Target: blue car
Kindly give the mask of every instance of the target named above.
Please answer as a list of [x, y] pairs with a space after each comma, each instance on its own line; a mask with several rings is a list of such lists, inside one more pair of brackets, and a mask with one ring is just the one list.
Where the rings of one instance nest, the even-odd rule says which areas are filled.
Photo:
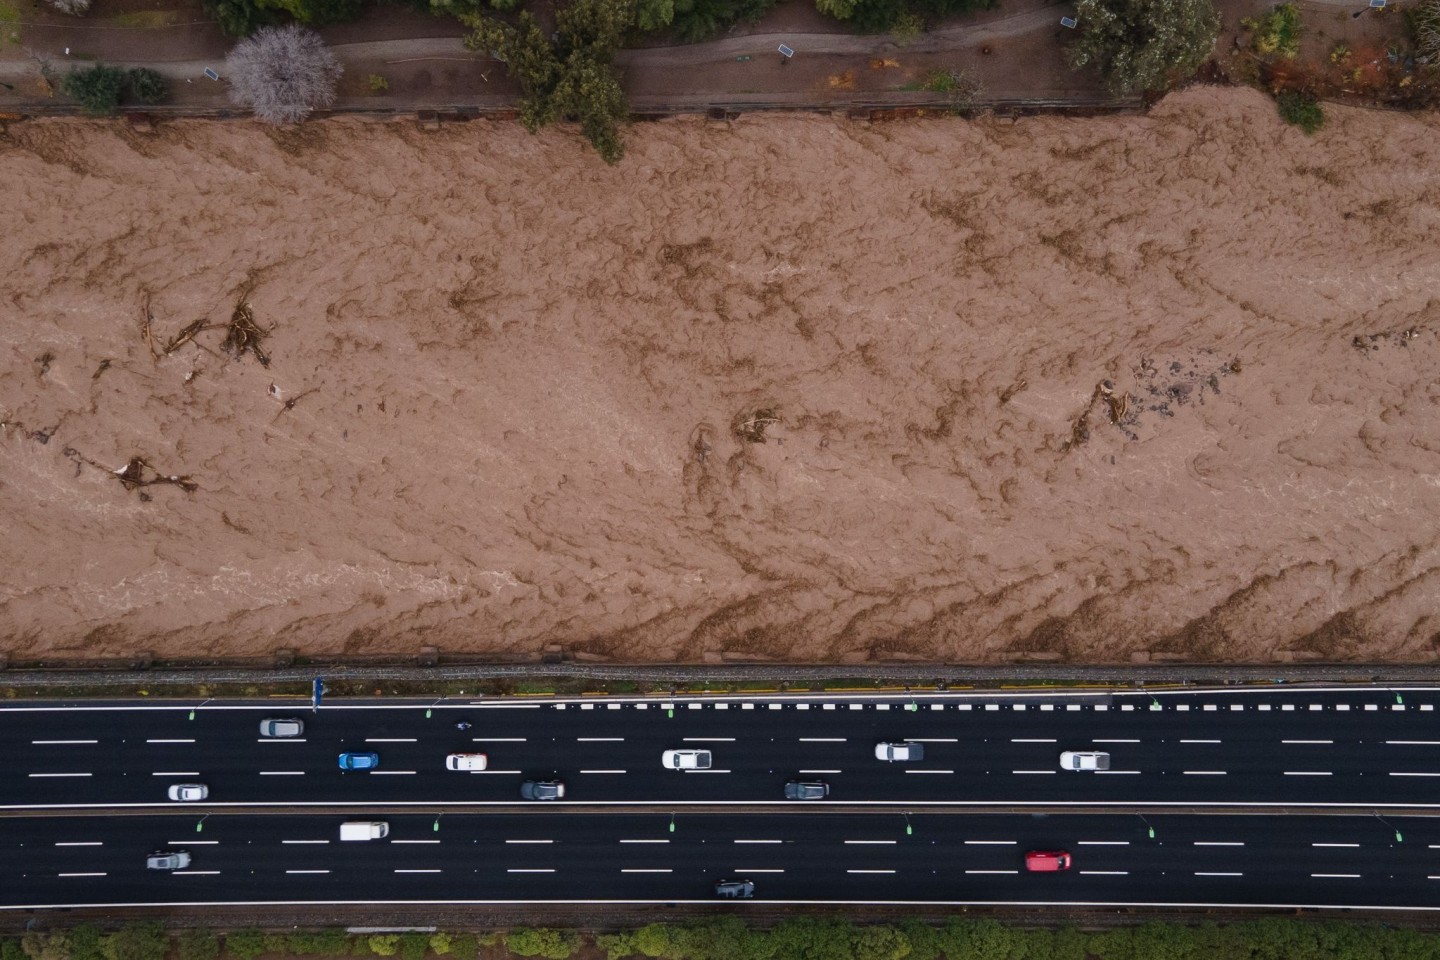
[[379, 755], [375, 753], [342, 753], [338, 759], [339, 767], [342, 771], [371, 770], [378, 768], [379, 764]]

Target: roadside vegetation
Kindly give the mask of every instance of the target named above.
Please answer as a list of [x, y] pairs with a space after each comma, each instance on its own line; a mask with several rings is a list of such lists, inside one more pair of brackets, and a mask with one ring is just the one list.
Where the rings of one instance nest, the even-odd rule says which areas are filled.
[[129, 98], [143, 104], [158, 104], [168, 96], [168, 82], [156, 71], [146, 68], [139, 68], [128, 70], [97, 64], [64, 75], [61, 85], [64, 93], [78, 102], [86, 113], [95, 116], [109, 116], [115, 113], [124, 99]]
[[1221, 19], [1209, 0], [1077, 0], [1078, 35], [1067, 51], [1071, 66], [1077, 69], [1095, 68], [1113, 94], [1121, 95], [1165, 90], [1177, 82], [1189, 79], [1212, 54]]
[[285, 957], [396, 957], [402, 960], [504, 960], [509, 957], [567, 960], [592, 946], [612, 960], [640, 957], [656, 960], [1428, 960], [1440, 953], [1440, 934], [1373, 924], [1272, 917], [1223, 925], [1207, 922], [1190, 926], [1155, 922], [1104, 930], [1030, 929], [986, 919], [954, 918], [940, 926], [914, 921], [868, 926], [841, 919], [791, 918], [764, 930], [752, 928], [735, 916], [686, 924], [657, 924], [591, 936], [572, 929], [522, 928], [486, 933], [465, 932], [350, 934], [339, 928], [281, 933], [250, 929], [221, 933], [193, 928], [171, 934], [156, 922], [129, 924], [108, 933], [91, 924], [0, 939], [0, 960], [252, 960]]

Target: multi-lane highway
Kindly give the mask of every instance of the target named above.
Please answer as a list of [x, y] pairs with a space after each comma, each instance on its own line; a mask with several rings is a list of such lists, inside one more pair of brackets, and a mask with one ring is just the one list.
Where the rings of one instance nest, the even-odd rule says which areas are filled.
[[[168, 805], [165, 788], [178, 781], [209, 785], [209, 805], [515, 804], [524, 778], [562, 779], [568, 787], [563, 803], [596, 805], [785, 804], [781, 791], [787, 779], [820, 780], [831, 785], [830, 803], [886, 805], [1264, 806], [1440, 807], [1440, 690], [1359, 688], [1316, 690], [1018, 694], [999, 696], [720, 698], [411, 704], [375, 703], [326, 705], [314, 714], [303, 704], [207, 705], [191, 713], [191, 705], [32, 706], [0, 709], [0, 808]], [[706, 748], [713, 752], [713, 769], [683, 773], [661, 769], [660, 753], [667, 748]], [[1113, 766], [1103, 773], [1063, 773], [1057, 762], [1062, 750], [1107, 750]], [[877, 741], [920, 740], [926, 757], [915, 763], [883, 763], [873, 756]], [[292, 716], [305, 720], [304, 736], [288, 740], [259, 737], [261, 718]], [[484, 752], [490, 767], [480, 774], [449, 773], [443, 758], [456, 751]], [[379, 753], [378, 771], [343, 773], [335, 761], [344, 750]]]
[[[0, 905], [9, 908], [117, 904], [495, 902], [551, 901], [710, 902], [716, 880], [738, 878], [754, 882], [756, 902], [1233, 905], [1440, 908], [1440, 819], [1397, 817], [1382, 823], [1372, 816], [1076, 815], [874, 814], [817, 816], [678, 814], [671, 831], [669, 814], [567, 814], [552, 811], [535, 814], [444, 814], [438, 824], [431, 815], [388, 815], [389, 837], [367, 842], [339, 842], [339, 816], [212, 814], [198, 834], [193, 819], [167, 816], [0, 819]], [[1034, 849], [1070, 851], [1075, 864], [1066, 874], [1025, 873], [1024, 853]], [[192, 856], [189, 868], [171, 873], [146, 870], [145, 855], [155, 849], [184, 850]]]
[[[0, 907], [255, 902], [708, 902], [716, 879], [740, 877], [756, 883], [756, 900], [792, 902], [1170, 904], [1440, 908], [1440, 820], [1421, 815], [1440, 811], [1440, 688], [1276, 688], [1101, 693], [1081, 690], [905, 695], [731, 696], [329, 703], [313, 712], [305, 702], [197, 703], [17, 703], [0, 708]], [[715, 763], [704, 771], [667, 771], [659, 760], [665, 749], [709, 749]], [[1028, 850], [1068, 850], [1075, 868], [1056, 876], [1024, 871]], [[1062, 772], [1058, 756], [1065, 750], [1107, 751], [1112, 765], [1103, 772]], [[345, 820], [385, 820], [390, 835], [367, 842], [339, 842], [338, 827]], [[553, 803], [522, 802], [518, 788], [525, 779], [563, 780], [567, 796]], [[830, 784], [826, 801], [787, 802], [781, 789], [791, 778]], [[889, 764], [875, 758], [877, 742], [921, 742], [924, 759]], [[171, 872], [145, 869], [146, 854], [176, 848], [192, 854], [190, 866]], [[283, 740], [260, 735], [264, 718], [303, 719], [304, 734]], [[474, 773], [446, 770], [445, 757], [454, 752], [484, 752], [488, 769]], [[343, 773], [336, 762], [342, 752], [377, 752], [378, 770]], [[200, 803], [173, 803], [166, 790], [177, 783], [203, 783], [210, 792]]]

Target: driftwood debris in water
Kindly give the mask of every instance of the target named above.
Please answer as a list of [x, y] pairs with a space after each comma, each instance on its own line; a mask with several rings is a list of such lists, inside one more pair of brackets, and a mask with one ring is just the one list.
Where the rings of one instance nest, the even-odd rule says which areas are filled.
[[241, 295], [232, 314], [222, 346], [225, 352], [234, 359], [241, 359], [246, 352], [252, 353], [263, 367], [269, 367], [270, 359], [261, 346], [261, 342], [268, 332], [260, 328], [255, 321], [253, 310], [247, 299], [249, 291], [247, 288]]

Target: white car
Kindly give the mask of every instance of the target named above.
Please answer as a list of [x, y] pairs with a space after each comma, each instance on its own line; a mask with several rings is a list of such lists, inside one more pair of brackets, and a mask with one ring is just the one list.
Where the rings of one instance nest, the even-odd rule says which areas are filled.
[[262, 720], [259, 727], [261, 736], [265, 738], [291, 738], [300, 737], [304, 731], [303, 721], [296, 719], [268, 719]]
[[487, 755], [479, 753], [453, 753], [446, 756], [446, 768], [451, 771], [470, 772], [486, 770], [488, 760]]
[[878, 743], [875, 748], [875, 757], [880, 760], [891, 762], [899, 761], [901, 762], [920, 761], [924, 759], [924, 746], [920, 743], [907, 741], [898, 743]]
[[1101, 751], [1065, 751], [1060, 756], [1060, 765], [1062, 769], [1073, 771], [1104, 771], [1110, 769], [1111, 762], [1109, 753]]
[[708, 750], [690, 750], [667, 750], [662, 753], [662, 766], [667, 769], [678, 770], [706, 770], [712, 767], [712, 753]]
[[172, 784], [168, 789], [167, 795], [171, 801], [184, 802], [194, 802], [206, 800], [208, 796], [208, 788], [205, 784], [191, 783]]

